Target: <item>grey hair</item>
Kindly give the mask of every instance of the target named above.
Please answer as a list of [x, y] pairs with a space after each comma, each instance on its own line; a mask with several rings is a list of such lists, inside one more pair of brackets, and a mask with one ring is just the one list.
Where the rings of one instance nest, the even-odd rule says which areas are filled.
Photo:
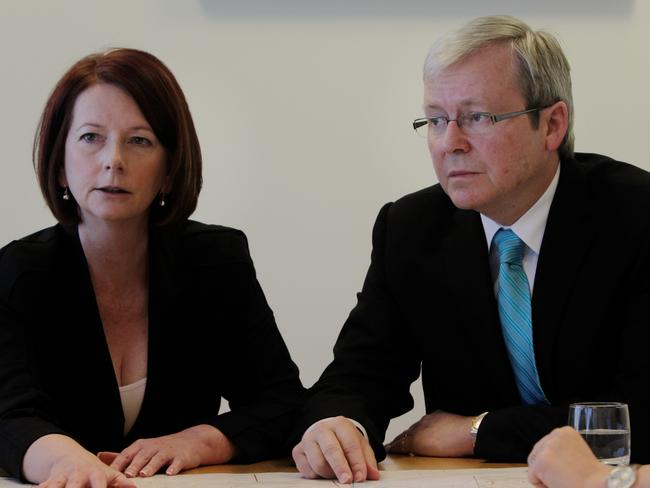
[[[435, 43], [430, 50], [424, 64], [424, 80], [431, 79], [442, 70], [462, 60], [480, 49], [496, 43], [506, 43], [511, 46], [518, 66], [521, 91], [528, 108], [546, 107], [563, 100], [568, 110], [568, 127], [567, 132], [558, 151], [562, 158], [573, 157], [574, 147], [573, 121], [574, 115], [570, 69], [568, 62], [557, 39], [552, 35], [543, 31], [534, 31], [523, 21], [511, 16], [487, 16], [475, 19]], [[533, 124], [538, 124], [538, 114], [533, 113]]]

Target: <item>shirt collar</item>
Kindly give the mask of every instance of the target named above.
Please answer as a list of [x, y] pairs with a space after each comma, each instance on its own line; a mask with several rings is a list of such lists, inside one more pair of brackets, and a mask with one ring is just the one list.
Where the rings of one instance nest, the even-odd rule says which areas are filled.
[[535, 202], [531, 208], [514, 223], [510, 226], [502, 226], [488, 217], [482, 214], [480, 214], [486, 237], [488, 249], [489, 249], [495, 233], [501, 228], [510, 228], [535, 254], [539, 254], [550, 207], [559, 181], [560, 165], [558, 165], [555, 175], [553, 179], [541, 197]]

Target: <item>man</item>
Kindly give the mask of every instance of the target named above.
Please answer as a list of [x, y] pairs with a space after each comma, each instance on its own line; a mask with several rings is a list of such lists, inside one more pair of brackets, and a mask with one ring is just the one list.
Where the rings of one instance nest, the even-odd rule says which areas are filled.
[[[427, 415], [387, 446], [389, 451], [431, 456], [475, 456], [497, 461], [524, 461], [536, 440], [567, 421], [568, 404], [574, 401], [627, 401], [634, 430], [632, 456], [647, 460], [648, 402], [643, 398], [650, 364], [644, 349], [650, 329], [650, 175], [635, 167], [595, 154], [574, 154], [572, 129], [573, 111], [569, 66], [556, 39], [511, 17], [488, 17], [475, 20], [433, 46], [424, 66], [424, 118], [413, 123], [424, 129], [439, 184], [406, 196], [381, 209], [374, 228], [372, 260], [364, 286], [334, 348], [335, 357], [313, 388], [297, 427], [293, 459], [306, 477], [336, 477], [342, 482], [379, 478], [376, 461], [384, 457], [383, 439], [389, 420], [413, 408], [409, 387], [422, 370]], [[601, 122], [614, 129], [620, 117], [604, 114]]]

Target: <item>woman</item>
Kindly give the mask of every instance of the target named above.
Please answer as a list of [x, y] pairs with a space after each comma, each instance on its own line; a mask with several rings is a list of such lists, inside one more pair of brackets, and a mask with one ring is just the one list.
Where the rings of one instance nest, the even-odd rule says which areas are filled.
[[599, 462], [577, 431], [569, 427], [564, 427], [555, 430], [543, 438], [534, 446], [528, 459], [528, 478], [532, 486], [550, 488], [641, 488], [650, 487], [650, 467], [644, 466], [637, 470], [638, 465], [633, 465], [630, 470], [626, 467], [615, 468]]
[[[0, 466], [14, 476], [47, 486], [134, 486], [128, 477], [153, 475], [163, 468], [168, 475], [203, 464], [253, 461], [283, 453], [283, 441], [302, 392], [297, 370], [278, 331], [256, 277], [243, 232], [186, 220], [195, 208], [201, 185], [201, 154], [193, 122], [182, 91], [171, 72], [153, 55], [133, 49], [115, 49], [81, 59], [59, 80], [44, 109], [35, 141], [34, 162], [44, 197], [59, 224], [7, 245], [0, 252]], [[220, 397], [228, 399], [231, 411], [219, 416]]]

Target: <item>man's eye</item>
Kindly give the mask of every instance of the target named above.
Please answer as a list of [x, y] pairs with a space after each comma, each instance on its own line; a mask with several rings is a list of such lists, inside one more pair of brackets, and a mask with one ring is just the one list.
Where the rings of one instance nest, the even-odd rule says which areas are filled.
[[446, 124], [446, 118], [444, 117], [431, 117], [430, 119], [429, 117], [429, 122], [432, 126], [437, 127], [444, 127]]
[[484, 113], [472, 113], [468, 114], [468, 121], [472, 123], [479, 123], [487, 121], [489, 117]]

